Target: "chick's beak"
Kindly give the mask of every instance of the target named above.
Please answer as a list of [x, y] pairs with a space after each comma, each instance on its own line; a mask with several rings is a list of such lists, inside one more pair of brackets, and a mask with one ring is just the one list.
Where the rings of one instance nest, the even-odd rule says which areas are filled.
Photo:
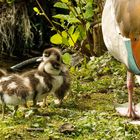
[[40, 62], [43, 61], [43, 57], [41, 57], [37, 59], [36, 62]]

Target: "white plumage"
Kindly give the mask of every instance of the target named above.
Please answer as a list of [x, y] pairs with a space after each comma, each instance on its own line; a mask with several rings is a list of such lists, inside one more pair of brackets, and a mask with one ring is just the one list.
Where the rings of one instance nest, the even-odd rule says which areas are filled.
[[128, 70], [127, 72], [127, 76], [128, 98], [128, 102], [129, 102], [127, 115], [133, 118], [137, 117], [137, 116], [133, 107], [132, 101], [133, 87], [133, 83], [134, 79], [133, 78], [133, 74], [137, 75], [138, 82], [140, 83], [140, 72], [140, 13], [139, 15], [140, 9], [140, 1], [138, 0], [106, 0], [102, 16], [102, 28], [104, 41], [108, 50], [118, 61], [122, 62], [126, 66]]

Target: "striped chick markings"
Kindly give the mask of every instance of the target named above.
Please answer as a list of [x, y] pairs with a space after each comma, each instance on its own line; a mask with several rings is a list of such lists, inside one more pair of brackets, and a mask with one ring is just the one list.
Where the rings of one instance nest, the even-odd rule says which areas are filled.
[[[63, 78], [63, 84], [61, 84], [61, 85], [55, 93], [54, 91], [54, 95], [57, 97], [57, 101], [56, 99], [55, 102], [57, 105], [61, 105], [64, 98], [66, 94], [70, 87], [70, 75], [68, 70], [66, 66], [65, 65], [64, 63], [63, 65], [62, 58], [62, 54], [60, 50], [61, 49], [56, 48], [52, 47], [54, 48], [45, 49], [43, 53], [41, 58], [38, 60], [42, 62], [41, 63], [39, 67], [37, 68], [42, 69], [42, 67], [47, 60], [54, 60], [60, 63], [61, 65], [61, 74], [60, 74]], [[43, 102], [43, 106], [46, 106], [46, 99], [44, 98]], [[57, 78], [58, 81], [61, 79]]]
[[6, 75], [1, 77], [0, 80], [0, 102], [2, 105], [2, 119], [4, 118], [5, 110], [6, 105], [10, 105], [9, 104], [14, 106], [14, 110], [13, 114], [14, 116], [18, 108], [18, 105], [23, 104], [27, 104], [25, 103], [29, 100], [33, 101], [33, 105], [35, 106], [37, 101], [43, 98], [49, 94], [50, 92], [54, 92], [55, 93], [60, 88], [63, 83], [63, 78], [60, 74], [61, 70], [61, 64], [58, 62], [54, 60], [47, 60], [42, 66], [40, 69], [37, 69], [26, 72], [21, 75], [15, 74]]

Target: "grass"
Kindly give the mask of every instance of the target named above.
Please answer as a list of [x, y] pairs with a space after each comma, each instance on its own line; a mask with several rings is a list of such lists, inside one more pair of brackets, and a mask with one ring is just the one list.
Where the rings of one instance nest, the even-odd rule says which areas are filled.
[[[93, 140], [97, 139], [98, 140], [102, 139], [107, 140], [111, 139], [115, 140], [126, 139], [130, 139], [140, 138], [139, 130], [139, 126], [134, 126], [127, 123], [129, 119], [118, 116], [115, 111], [113, 101], [114, 103], [114, 98], [113, 94], [93, 93], [95, 94], [84, 94], [80, 95], [74, 100], [70, 97], [66, 100], [65, 100], [63, 105], [59, 108], [55, 106], [51, 97], [49, 99], [49, 106], [44, 108], [39, 108], [39, 115], [33, 115], [28, 118], [25, 118], [22, 110], [19, 110], [17, 116], [14, 118], [10, 115], [7, 114], [5, 120], [0, 122], [0, 133], [1, 131], [0, 139], [5, 140], [5, 139], [18, 140], [29, 140], [31, 139], [36, 140], [40, 139], [41, 140], [59, 139], [66, 140], [72, 140], [74, 139], [79, 140], [83, 139], [84, 140]], [[75, 130], [70, 133], [61, 133], [59, 130], [61, 126], [66, 123], [74, 124]], [[36, 131], [28, 131], [28, 128], [43, 128], [44, 132]], [[29, 111], [25, 112], [26, 113]]]
[[[125, 85], [125, 68], [121, 64], [117, 62], [109, 56], [105, 56], [96, 60], [92, 64], [92, 69], [87, 64], [87, 67], [83, 66], [77, 69], [71, 68], [72, 80], [72, 84], [70, 92], [68, 96], [64, 101], [61, 107], [57, 107], [54, 103], [54, 97], [49, 95], [48, 100], [48, 106], [44, 108], [38, 108], [39, 113], [33, 114], [32, 115], [29, 107], [26, 111], [21, 106], [17, 114], [14, 119], [9, 112], [6, 113], [4, 121], [0, 121], [0, 140], [140, 140], [140, 126], [134, 125], [128, 123], [130, 119], [124, 117], [120, 117], [116, 112], [114, 106], [115, 103], [118, 102], [122, 103], [127, 101], [127, 93]], [[60, 128], [62, 128], [62, 125], [67, 123], [75, 126], [73, 131], [60, 132]], [[29, 131], [29, 128], [38, 128], [42, 131]], [[138, 96], [140, 94], [136, 86], [135, 90]], [[29, 117], [25, 117], [26, 114], [31, 114]], [[101, 67], [102, 63], [105, 63], [104, 67]], [[94, 69], [99, 68], [97, 74], [97, 70]], [[135, 97], [135, 101], [139, 100]], [[94, 64], [97, 67], [93, 67]]]

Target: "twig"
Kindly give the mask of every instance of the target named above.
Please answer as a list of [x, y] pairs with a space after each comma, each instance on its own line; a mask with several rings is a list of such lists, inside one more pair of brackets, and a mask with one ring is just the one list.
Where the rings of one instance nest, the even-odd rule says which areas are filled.
[[44, 132], [44, 128], [27, 128], [26, 130], [30, 132], [33, 131], [37, 131]]
[[40, 9], [45, 17], [55, 30], [61, 35], [61, 33], [54, 25], [50, 19], [49, 19], [44, 10], [40, 4], [38, 0], [36, 0], [37, 3]]

